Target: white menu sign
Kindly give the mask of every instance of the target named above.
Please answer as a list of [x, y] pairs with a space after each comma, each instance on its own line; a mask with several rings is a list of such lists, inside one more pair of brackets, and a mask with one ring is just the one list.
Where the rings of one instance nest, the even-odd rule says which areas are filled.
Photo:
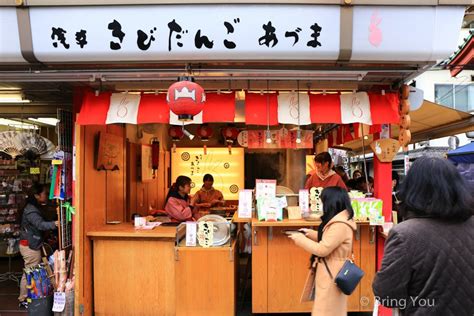
[[276, 180], [269, 180], [257, 179], [256, 182], [256, 198], [257, 200], [261, 198], [267, 197], [274, 198], [276, 195]]
[[252, 190], [241, 190], [239, 193], [239, 197], [238, 216], [240, 218], [251, 218], [252, 216]]
[[309, 213], [309, 190], [305, 189], [301, 189], [300, 191], [299, 189], [299, 206], [301, 210], [301, 213], [304, 214]]
[[189, 247], [195, 247], [196, 245], [197, 224], [196, 222], [187, 222], [186, 225], [186, 246]]

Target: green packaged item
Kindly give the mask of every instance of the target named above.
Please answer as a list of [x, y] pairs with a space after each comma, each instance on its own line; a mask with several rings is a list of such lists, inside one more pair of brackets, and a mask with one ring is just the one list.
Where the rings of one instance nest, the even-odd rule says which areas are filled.
[[257, 217], [259, 221], [281, 221], [283, 218], [283, 211], [282, 202], [280, 199], [273, 197], [265, 197], [257, 199]]
[[359, 203], [359, 213], [360, 217], [365, 219], [370, 218], [377, 218], [382, 215], [383, 203], [384, 202], [380, 199], [364, 198], [366, 199], [358, 199]]

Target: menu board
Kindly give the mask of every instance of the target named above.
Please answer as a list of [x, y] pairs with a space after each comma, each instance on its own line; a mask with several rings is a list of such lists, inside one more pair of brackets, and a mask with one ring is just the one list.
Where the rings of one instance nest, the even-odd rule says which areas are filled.
[[272, 198], [276, 196], [276, 180], [257, 179], [256, 182], [256, 199], [258, 200], [262, 198], [268, 197]]
[[204, 154], [203, 148], [176, 148], [176, 151], [171, 154], [171, 182], [174, 182], [178, 176], [183, 175], [191, 178], [191, 194], [195, 194], [203, 186], [203, 176], [210, 173], [214, 179], [214, 188], [222, 192], [225, 200], [238, 200], [239, 196], [239, 191], [244, 188], [244, 148], [232, 148], [232, 154], [229, 154], [228, 148], [207, 148], [207, 154]]

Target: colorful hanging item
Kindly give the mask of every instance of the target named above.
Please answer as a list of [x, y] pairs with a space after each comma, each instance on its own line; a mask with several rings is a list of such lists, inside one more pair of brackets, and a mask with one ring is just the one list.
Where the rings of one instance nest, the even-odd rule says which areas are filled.
[[203, 109], [206, 98], [204, 90], [200, 85], [194, 82], [192, 77], [182, 77], [179, 81], [171, 85], [168, 90], [167, 101], [171, 111], [177, 115], [180, 121], [191, 121], [195, 115], [199, 114]]

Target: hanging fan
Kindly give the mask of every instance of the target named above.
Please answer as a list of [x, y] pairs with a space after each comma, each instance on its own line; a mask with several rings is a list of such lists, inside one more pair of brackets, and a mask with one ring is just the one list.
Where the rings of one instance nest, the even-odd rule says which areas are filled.
[[37, 155], [40, 155], [46, 152], [47, 148], [46, 141], [45, 143], [45, 138], [33, 132], [19, 132], [14, 139], [14, 143], [17, 144], [17, 147], [23, 155], [29, 152], [33, 153]]
[[8, 154], [14, 158], [20, 155], [34, 155], [38, 156], [42, 155], [49, 154], [50, 151], [54, 151], [55, 146], [52, 142], [41, 136], [33, 132], [25, 132], [8, 131], [0, 133], [0, 150]]
[[203, 221], [210, 222], [214, 222], [213, 246], [220, 246], [226, 244], [230, 238], [231, 231], [230, 230], [230, 225], [226, 219], [218, 215], [209, 214], [202, 217], [197, 221], [199, 222]]
[[0, 133], [0, 151], [4, 152], [14, 158], [19, 155], [21, 155], [21, 153], [14, 141], [15, 137], [16, 137], [17, 133], [16, 131], [6, 131]]
[[47, 145], [47, 149], [45, 153], [40, 156], [41, 159], [46, 160], [50, 160], [54, 159], [54, 155], [56, 151], [56, 147], [50, 140], [46, 139], [45, 140]]

